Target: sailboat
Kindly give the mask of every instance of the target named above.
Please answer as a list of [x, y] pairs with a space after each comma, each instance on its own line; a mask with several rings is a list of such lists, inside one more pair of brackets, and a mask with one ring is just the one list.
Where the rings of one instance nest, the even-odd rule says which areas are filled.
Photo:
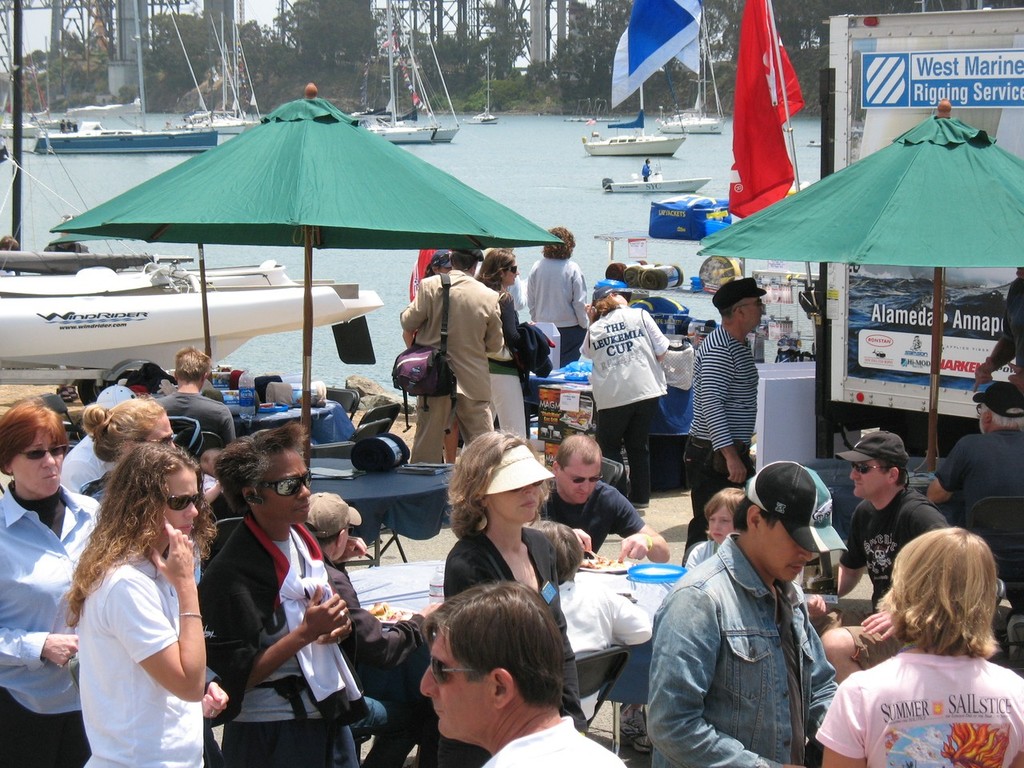
[[[99, 121], [85, 120], [79, 123], [73, 110], [69, 110], [69, 119], [60, 122], [59, 133], [48, 130], [38, 133], [34, 149], [35, 154], [97, 154], [201, 152], [216, 146], [219, 138], [216, 130], [173, 130], [149, 131], [145, 129], [145, 92], [143, 72], [141, 30], [137, 13], [135, 16], [139, 96], [132, 105], [115, 105], [134, 110], [141, 119], [136, 128], [114, 129], [105, 128]], [[93, 110], [105, 108], [90, 107], [84, 109]], [[79, 111], [78, 116], [86, 114]]]
[[649, 136], [643, 133], [644, 119], [644, 82], [672, 59], [676, 58], [693, 71], [699, 70], [699, 25], [702, 9], [699, 0], [665, 4], [647, 3], [637, 0], [632, 8], [629, 26], [620, 38], [613, 61], [612, 93], [612, 107], [617, 106], [638, 89], [640, 93], [640, 113], [633, 123], [612, 124], [608, 127], [637, 129], [639, 133], [628, 137], [617, 137], [605, 140], [584, 140], [584, 149], [591, 155], [660, 156], [673, 154], [687, 136]]
[[619, 135], [608, 138], [601, 138], [600, 133], [594, 130], [590, 138], [583, 136], [583, 146], [589, 156], [672, 156], [686, 139], [685, 135], [670, 137], [645, 134], [644, 101], [643, 89], [641, 85], [640, 92], [640, 110], [636, 119], [629, 122], [608, 124], [611, 129], [632, 129], [633, 133], [625, 135]]
[[[692, 134], [709, 134], [718, 135], [722, 134], [725, 121], [721, 111], [719, 95], [717, 89], [706, 26], [701, 24], [700, 46], [701, 56], [697, 99], [693, 109], [682, 111], [661, 122], [659, 127], [660, 133], [671, 134], [687, 133]], [[714, 99], [714, 111], [707, 111], [709, 79]]]
[[[436, 119], [428, 98], [422, 88], [422, 82], [411, 45], [407, 57], [401, 54], [398, 29], [393, 18], [392, 4], [389, 0], [386, 7], [386, 16], [390, 39], [385, 43], [388, 53], [388, 70], [389, 102], [386, 110], [357, 114], [363, 127], [395, 144], [451, 143], [459, 128], [457, 121], [453, 127], [442, 126]], [[403, 81], [411, 96], [412, 108], [408, 113], [400, 116], [397, 110], [396, 63], [400, 69]], [[419, 114], [422, 109], [429, 124], [419, 124]]]
[[497, 123], [498, 118], [491, 113], [491, 85], [490, 62], [490, 48], [488, 47], [486, 53], [486, 107], [484, 111], [471, 118], [470, 122], [474, 124], [492, 125]]
[[[259, 124], [259, 111], [254, 92], [250, 103], [256, 110], [256, 118], [251, 117], [240, 107], [240, 84], [242, 80], [242, 67], [247, 71], [236, 24], [232, 23], [233, 42], [232, 46], [233, 60], [230, 67], [226, 47], [223, 27], [224, 19], [222, 14], [220, 34], [214, 29], [221, 55], [221, 109], [209, 109], [197, 81], [176, 23], [174, 25], [189, 67], [200, 103], [200, 108], [189, 113], [184, 116], [185, 127], [190, 130], [200, 130], [213, 127], [220, 135], [236, 135]], [[240, 67], [239, 56], [242, 52], [242, 61]], [[229, 88], [231, 101], [229, 109]], [[174, 14], [170, 15], [174, 22]]]

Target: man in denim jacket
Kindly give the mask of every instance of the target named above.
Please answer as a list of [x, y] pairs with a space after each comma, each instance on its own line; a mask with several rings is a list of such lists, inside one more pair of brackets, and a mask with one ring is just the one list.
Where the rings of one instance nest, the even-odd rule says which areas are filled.
[[800, 589], [792, 583], [806, 563], [828, 550], [844, 548], [826, 510], [818, 511], [816, 485], [807, 470], [792, 461], [768, 464], [746, 484], [746, 502], [737, 513], [734, 533], [710, 559], [689, 572], [662, 605], [655, 618], [648, 731], [655, 748], [653, 767], [674, 766], [720, 768], [805, 765], [805, 742], [813, 737], [836, 690], [833, 668], [827, 663], [819, 638], [810, 625]]

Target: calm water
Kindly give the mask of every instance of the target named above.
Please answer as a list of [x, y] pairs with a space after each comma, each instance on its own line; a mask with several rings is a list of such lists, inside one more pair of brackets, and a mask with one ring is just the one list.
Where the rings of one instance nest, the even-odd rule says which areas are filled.
[[[591, 158], [584, 153], [581, 138], [600, 126], [565, 122], [561, 117], [504, 117], [494, 126], [464, 125], [453, 144], [404, 148], [546, 228], [561, 224], [574, 232], [578, 244], [574, 255], [590, 284], [603, 277], [608, 258], [608, 245], [594, 236], [617, 231], [646, 232], [651, 201], [663, 196], [603, 193], [601, 179], [627, 180], [639, 171], [643, 158]], [[25, 248], [40, 248], [51, 238], [46, 232], [65, 214], [74, 214], [96, 205], [181, 162], [182, 156], [94, 157], [42, 157], [26, 154], [26, 179], [23, 183]], [[408, 278], [417, 254], [403, 251], [317, 251], [314, 255], [315, 278], [359, 283], [362, 288], [376, 290], [385, 306], [368, 317], [378, 361], [375, 366], [346, 366], [338, 360], [329, 328], [318, 328], [314, 335], [313, 378], [340, 385], [352, 373], [368, 376], [390, 387], [391, 362], [402, 346], [398, 315], [408, 302]], [[729, 127], [722, 136], [690, 136], [673, 158], [655, 159], [652, 165], [668, 178], [711, 177], [701, 194], [726, 198], [731, 161], [731, 135]], [[298, 372], [301, 368], [299, 332], [262, 337], [249, 342], [223, 362], [261, 372]], [[301, 249], [206, 246], [208, 265], [219, 266], [256, 263], [273, 258], [286, 265], [293, 279], [301, 280]], [[687, 279], [698, 272], [702, 259], [696, 256], [697, 243], [650, 243], [647, 260], [681, 265]], [[797, 120], [795, 134], [800, 177], [804, 182], [818, 179], [819, 149], [806, 146], [809, 140], [818, 138], [818, 120]], [[707, 295], [684, 293], [679, 297], [695, 317], [717, 317]], [[540, 248], [518, 249], [520, 268], [524, 275], [540, 256]], [[195, 255], [195, 248], [139, 245], [140, 251]], [[376, 185], [401, 184], [401, 179], [365, 179], [369, 194]], [[9, 194], [4, 195], [1, 215], [10, 226]], [[625, 259], [625, 242], [617, 245], [616, 259]], [[151, 122], [162, 125], [162, 118], [153, 115]], [[90, 249], [100, 252], [105, 245], [98, 243]]]

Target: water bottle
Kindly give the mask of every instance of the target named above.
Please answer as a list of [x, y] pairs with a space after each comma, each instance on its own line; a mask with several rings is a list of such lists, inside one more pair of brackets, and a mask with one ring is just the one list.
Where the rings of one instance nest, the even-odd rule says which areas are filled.
[[246, 369], [239, 377], [238, 383], [239, 395], [239, 405], [240, 415], [244, 416], [253, 417], [256, 411], [256, 396], [254, 379], [251, 373]]
[[444, 602], [444, 564], [437, 566], [432, 575], [429, 584], [429, 602], [432, 604], [439, 604]]

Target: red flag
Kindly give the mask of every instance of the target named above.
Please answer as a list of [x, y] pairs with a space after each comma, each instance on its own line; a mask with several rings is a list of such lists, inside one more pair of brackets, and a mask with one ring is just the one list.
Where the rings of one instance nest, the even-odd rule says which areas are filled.
[[434, 254], [436, 249], [424, 249], [419, 251], [417, 262], [413, 269], [410, 279], [410, 284], [409, 288], [410, 300], [414, 299], [418, 290], [419, 285]]
[[787, 97], [789, 116], [796, 114], [804, 105], [799, 83], [785, 50], [778, 40], [781, 63], [776, 65], [776, 34], [773, 20], [767, 6], [768, 0], [747, 0], [741, 27], [734, 106], [733, 149], [734, 156], [733, 175], [730, 186], [730, 212], [744, 218], [783, 198], [793, 183], [794, 175], [781, 126], [786, 120], [786, 109], [782, 97], [783, 86]]

